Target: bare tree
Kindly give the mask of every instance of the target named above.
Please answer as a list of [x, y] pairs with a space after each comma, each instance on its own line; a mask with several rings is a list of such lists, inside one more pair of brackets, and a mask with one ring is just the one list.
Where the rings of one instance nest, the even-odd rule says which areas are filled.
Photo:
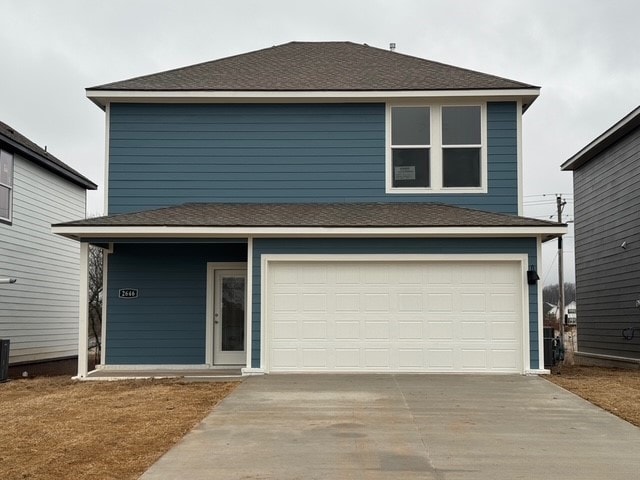
[[[559, 301], [560, 293], [560, 289], [558, 284], [554, 284], [543, 287], [543, 301], [553, 305], [557, 305]], [[576, 299], [575, 283], [566, 282], [564, 283], [565, 297], [565, 303], [568, 304]]]
[[89, 311], [90, 343], [95, 345], [95, 363], [99, 363], [100, 359], [101, 345], [102, 306], [103, 290], [103, 251], [101, 248], [89, 245], [89, 271], [88, 275], [89, 283]]

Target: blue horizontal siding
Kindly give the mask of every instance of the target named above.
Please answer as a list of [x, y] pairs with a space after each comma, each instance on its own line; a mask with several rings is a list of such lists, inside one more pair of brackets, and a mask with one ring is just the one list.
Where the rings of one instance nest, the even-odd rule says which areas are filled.
[[[106, 364], [205, 364], [206, 290], [207, 262], [246, 262], [246, 243], [211, 243], [163, 244], [117, 243], [108, 258], [106, 360]], [[117, 292], [122, 288], [138, 288], [139, 299], [120, 299]]]
[[[494, 239], [486, 238], [476, 239], [444, 238], [435, 239], [419, 238], [386, 239], [376, 238], [343, 239], [338, 238], [322, 239], [317, 238], [309, 239], [271, 238], [273, 239], [254, 239], [253, 252], [252, 337], [252, 367], [259, 368], [261, 355], [261, 256], [265, 254], [509, 254], [527, 254], [529, 264], [537, 265], [537, 240], [533, 238], [506, 238]], [[529, 300], [530, 368], [537, 369], [539, 364], [537, 286], [529, 286]]]
[[194, 105], [112, 104], [110, 114], [109, 170], [109, 213], [121, 213], [156, 208], [190, 202], [439, 202], [506, 213], [517, 213], [517, 112], [514, 101], [487, 104], [488, 194], [389, 195], [385, 193], [385, 104]]

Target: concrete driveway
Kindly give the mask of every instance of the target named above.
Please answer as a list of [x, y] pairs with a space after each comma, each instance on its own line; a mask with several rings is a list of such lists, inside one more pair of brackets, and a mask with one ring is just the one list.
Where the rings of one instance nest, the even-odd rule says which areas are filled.
[[439, 479], [625, 479], [638, 478], [640, 470], [640, 429], [633, 426], [540, 378], [518, 376], [424, 375], [271, 375], [249, 378], [175, 447], [158, 461], [141, 479], [161, 479]]

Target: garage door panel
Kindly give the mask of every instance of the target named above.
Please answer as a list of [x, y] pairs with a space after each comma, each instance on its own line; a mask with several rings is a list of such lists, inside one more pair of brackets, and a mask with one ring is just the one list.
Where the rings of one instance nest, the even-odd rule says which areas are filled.
[[417, 293], [398, 293], [396, 298], [397, 300], [397, 311], [402, 312], [421, 312], [423, 309], [423, 294], [415, 292]]
[[442, 320], [444, 321], [429, 321], [428, 326], [426, 338], [430, 340], [440, 340], [453, 341], [454, 335], [454, 326], [452, 320], [448, 321]]
[[424, 322], [421, 320], [399, 320], [397, 323], [397, 329], [396, 327], [397, 335], [396, 339], [409, 341], [414, 340], [421, 341], [420, 339], [424, 338]]
[[425, 284], [435, 286], [440, 285], [452, 285], [454, 282], [454, 271], [449, 264], [434, 264], [429, 265], [429, 268], [425, 269]]
[[335, 326], [335, 340], [355, 340], [361, 338], [361, 327], [359, 321], [336, 321]]
[[426, 355], [427, 359], [427, 366], [430, 371], [454, 371], [454, 352], [453, 348], [429, 348]]
[[507, 349], [503, 350], [497, 349], [493, 349], [491, 352], [491, 358], [492, 366], [493, 370], [497, 370], [512, 371], [517, 368], [518, 369], [520, 352], [514, 349]]
[[427, 312], [449, 312], [453, 310], [454, 306], [454, 298], [452, 293], [447, 292], [447, 293], [426, 293], [425, 304]]
[[271, 350], [271, 367], [275, 370], [287, 370], [291, 371], [299, 368], [298, 349], [296, 348], [284, 348], [276, 346], [273, 346]]
[[463, 348], [460, 349], [461, 368], [464, 370], [481, 371], [487, 369], [487, 351], [483, 348]]
[[361, 265], [360, 268], [360, 274], [361, 282], [367, 285], [389, 285], [389, 273], [388, 269], [381, 269], [374, 265]]
[[364, 352], [364, 368], [369, 369], [382, 370], [386, 370], [390, 369], [390, 349], [382, 347], [365, 347]]
[[486, 303], [485, 293], [459, 293], [460, 307], [460, 311], [465, 312], [486, 312]]
[[364, 310], [368, 312], [390, 312], [390, 297], [388, 293], [365, 293], [363, 296], [363, 300]]
[[274, 262], [269, 269], [267, 307], [267, 342], [268, 368], [272, 371], [388, 371], [442, 372], [471, 371], [522, 372], [522, 329], [521, 270], [518, 263], [446, 262], [389, 262], [385, 263], [325, 262], [320, 267], [314, 262]]
[[519, 332], [518, 326], [516, 321], [511, 320], [505, 321], [493, 321], [491, 324], [491, 339], [494, 341], [510, 341], [515, 342], [518, 340]]
[[365, 321], [364, 328], [364, 339], [370, 340], [375, 339], [384, 340], [390, 338], [390, 324], [386, 321], [383, 320], [379, 321]]
[[520, 282], [519, 276], [520, 272], [516, 269], [511, 269], [511, 270], [502, 268], [499, 266], [492, 266], [487, 269], [488, 275], [488, 279], [491, 284], [495, 286], [502, 285], [509, 287]]
[[283, 320], [279, 320], [273, 323], [273, 336], [281, 341], [284, 340], [294, 340], [299, 337], [298, 330], [298, 323], [297, 318], [289, 321]]
[[272, 280], [274, 284], [279, 286], [286, 285], [290, 285], [297, 286], [299, 282], [298, 281], [298, 268], [294, 265], [281, 264], [281, 267], [272, 273]]
[[301, 293], [299, 299], [302, 311], [305, 312], [327, 312], [327, 293]]
[[359, 293], [335, 293], [335, 313], [344, 312], [359, 312], [361, 308], [360, 295]]
[[347, 370], [351, 371], [359, 369], [362, 363], [361, 358], [361, 353], [360, 348], [336, 347], [334, 351], [334, 356], [336, 364], [336, 369], [340, 369]]
[[516, 313], [516, 309], [518, 308], [518, 300], [515, 293], [512, 292], [508, 293], [496, 293], [490, 295], [490, 311], [494, 313]]
[[275, 313], [286, 312], [297, 312], [299, 307], [298, 306], [298, 293], [278, 293], [273, 296], [273, 309]]
[[301, 351], [302, 367], [310, 369], [319, 369], [325, 371], [329, 366], [328, 359], [329, 357], [327, 348], [302, 348]]
[[460, 337], [463, 341], [466, 340], [479, 341], [477, 340], [486, 341], [488, 337], [487, 330], [487, 326], [485, 321], [463, 321], [461, 324], [461, 332]]

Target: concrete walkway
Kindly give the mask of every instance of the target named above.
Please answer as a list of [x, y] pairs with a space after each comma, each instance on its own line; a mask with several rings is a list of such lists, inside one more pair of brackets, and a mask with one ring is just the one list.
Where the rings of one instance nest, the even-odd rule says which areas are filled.
[[633, 426], [540, 378], [519, 376], [415, 375], [270, 375], [249, 378], [199, 425], [143, 475], [144, 480], [163, 479], [386, 479], [506, 479], [586, 479], [629, 480], [640, 476], [640, 429]]

